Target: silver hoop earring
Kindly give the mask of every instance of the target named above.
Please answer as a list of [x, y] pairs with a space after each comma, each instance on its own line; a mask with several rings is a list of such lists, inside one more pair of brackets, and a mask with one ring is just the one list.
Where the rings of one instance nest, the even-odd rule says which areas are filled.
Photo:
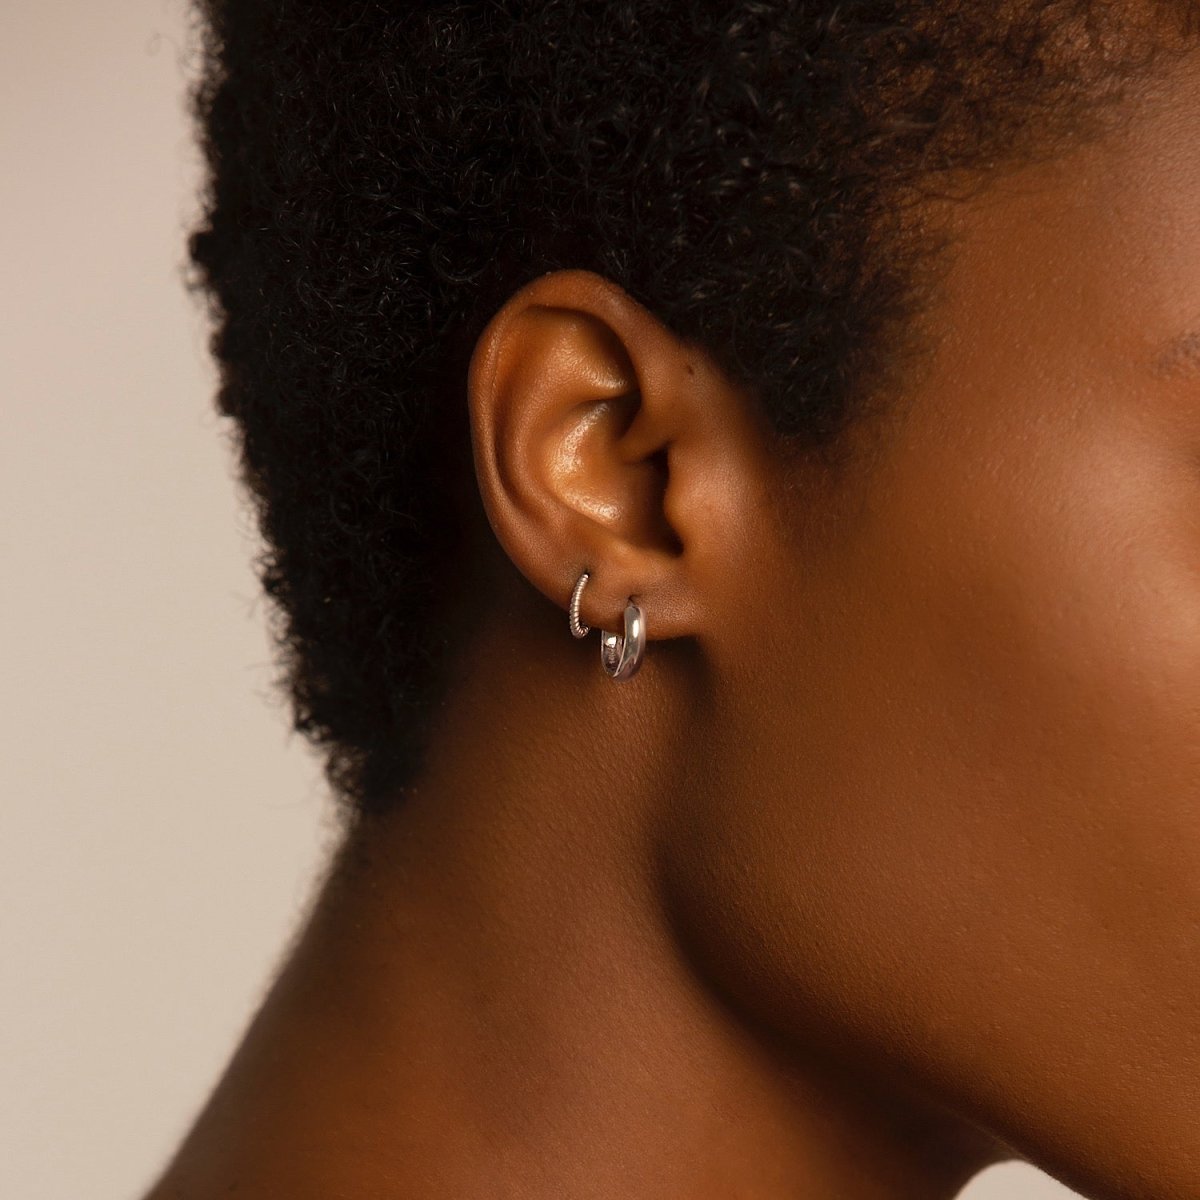
[[584, 638], [590, 631], [590, 627], [580, 621], [579, 612], [580, 602], [583, 590], [590, 577], [590, 573], [585, 570], [580, 576], [574, 588], [569, 605], [569, 624], [572, 635], [577, 638]]
[[645, 623], [643, 609], [630, 599], [624, 611], [624, 636], [601, 630], [601, 658], [605, 670], [614, 680], [625, 680], [631, 678], [640, 667], [645, 644]]

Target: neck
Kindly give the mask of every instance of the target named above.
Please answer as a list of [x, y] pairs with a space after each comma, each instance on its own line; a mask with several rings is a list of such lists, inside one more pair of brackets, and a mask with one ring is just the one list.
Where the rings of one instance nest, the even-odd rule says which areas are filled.
[[[342, 848], [301, 938], [191, 1135], [149, 1200], [242, 1196], [492, 1197], [618, 1197], [641, 1200], [681, 1196], [804, 1197], [808, 1200], [949, 1200], [982, 1162], [982, 1141], [921, 1103], [820, 1065], [801, 1048], [773, 1045], [724, 1007], [673, 933], [656, 879], [652, 814], [670, 792], [660, 756], [665, 743], [623, 735], [632, 719], [616, 683], [569, 678], [571, 689], [627, 752], [611, 756], [580, 725], [555, 674], [572, 668], [532, 657], [508, 690], [465, 686], [433, 745], [471, 747], [469, 758], [432, 755], [424, 775], [387, 816], [358, 823]], [[657, 696], [657, 719], [672, 722]]]

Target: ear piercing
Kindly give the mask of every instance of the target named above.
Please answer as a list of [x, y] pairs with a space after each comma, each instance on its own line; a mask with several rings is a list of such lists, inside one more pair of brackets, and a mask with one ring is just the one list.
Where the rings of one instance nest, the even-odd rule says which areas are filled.
[[[640, 667], [645, 644], [645, 623], [643, 610], [630, 597], [624, 612], [624, 635], [601, 630], [601, 660], [606, 673], [616, 681], [631, 678]], [[568, 612], [569, 627], [574, 638], [582, 638], [590, 632], [590, 627], [580, 621], [579, 609], [582, 592], [590, 577], [590, 572], [585, 570], [581, 574], [573, 589]]]

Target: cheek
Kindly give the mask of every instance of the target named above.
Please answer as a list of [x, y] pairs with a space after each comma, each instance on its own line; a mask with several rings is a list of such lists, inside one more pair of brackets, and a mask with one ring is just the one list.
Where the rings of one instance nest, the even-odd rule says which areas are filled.
[[[1169, 954], [1168, 934], [1190, 944], [1200, 913], [1200, 521], [1200, 466], [1179, 454], [1149, 424], [1111, 414], [1109, 419], [1039, 431], [1037, 445], [1002, 428], [985, 444], [963, 446], [963, 462], [986, 462], [989, 469], [976, 473], [933, 459], [934, 475], [918, 476], [908, 504], [892, 508], [887, 529], [897, 618], [907, 624], [914, 665], [940, 700], [947, 739], [940, 752], [963, 766], [965, 776], [997, 788], [986, 824], [998, 862], [1037, 897], [1058, 905], [1064, 924], [1092, 929], [1134, 960]], [[941, 521], [917, 518], [921, 496], [932, 501]], [[921, 547], [916, 554], [895, 556], [904, 539]]]
[[[1194, 1134], [1200, 1106], [1200, 738], [1200, 465], [1133, 408], [1094, 412], [1094, 420], [1056, 419], [1048, 407], [1034, 420], [1014, 406], [1010, 425], [980, 422], [957, 443], [930, 437], [881, 500], [878, 525], [864, 529], [863, 591], [871, 595], [860, 677], [893, 697], [875, 710], [884, 732], [863, 790], [872, 793], [868, 892], [879, 908], [858, 914], [905, 940], [874, 995], [901, 980], [912, 1030], [933, 1065], [1017, 1139], [1047, 1137], [1045, 1151], [1077, 1141], [1081, 1161], [1102, 1161], [1131, 1137], [1164, 1138], [1163, 1162]], [[885, 914], [889, 902], [906, 914], [895, 922]]]
[[[1195, 1000], [1200, 954], [1200, 468], [1144, 424], [1120, 419], [1022, 425], [1015, 409], [1009, 426], [976, 424], [957, 440], [916, 429], [872, 486], [853, 533], [818, 563], [805, 556], [790, 586], [803, 603], [785, 622], [764, 612], [740, 697], [731, 700], [705, 776], [719, 793], [703, 816], [703, 904], [712, 953], [748, 1006], [783, 1030], [811, 1029], [920, 1081], [1012, 1141], [1064, 1166], [1111, 1159], [1122, 1140], [1193, 1137], [1191, 1112], [1200, 1111], [1200, 1007]], [[1180, 1116], [1150, 1119], [1163, 1095], [1172, 1095]]]

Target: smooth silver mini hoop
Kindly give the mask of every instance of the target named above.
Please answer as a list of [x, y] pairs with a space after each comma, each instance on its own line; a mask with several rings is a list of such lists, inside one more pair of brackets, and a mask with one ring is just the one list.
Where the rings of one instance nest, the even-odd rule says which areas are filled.
[[[601, 630], [601, 660], [607, 675], [616, 680], [630, 679], [640, 667], [645, 645], [645, 622], [643, 609], [630, 599], [624, 611], [624, 635]], [[582, 593], [591, 573], [583, 571], [574, 587], [569, 606], [569, 626], [574, 637], [581, 638], [590, 633], [590, 627], [579, 620], [579, 607]]]
[[640, 667], [645, 643], [645, 624], [643, 610], [630, 599], [624, 611], [624, 621], [625, 631], [623, 636], [601, 630], [601, 657], [605, 670], [615, 680], [630, 679]]

